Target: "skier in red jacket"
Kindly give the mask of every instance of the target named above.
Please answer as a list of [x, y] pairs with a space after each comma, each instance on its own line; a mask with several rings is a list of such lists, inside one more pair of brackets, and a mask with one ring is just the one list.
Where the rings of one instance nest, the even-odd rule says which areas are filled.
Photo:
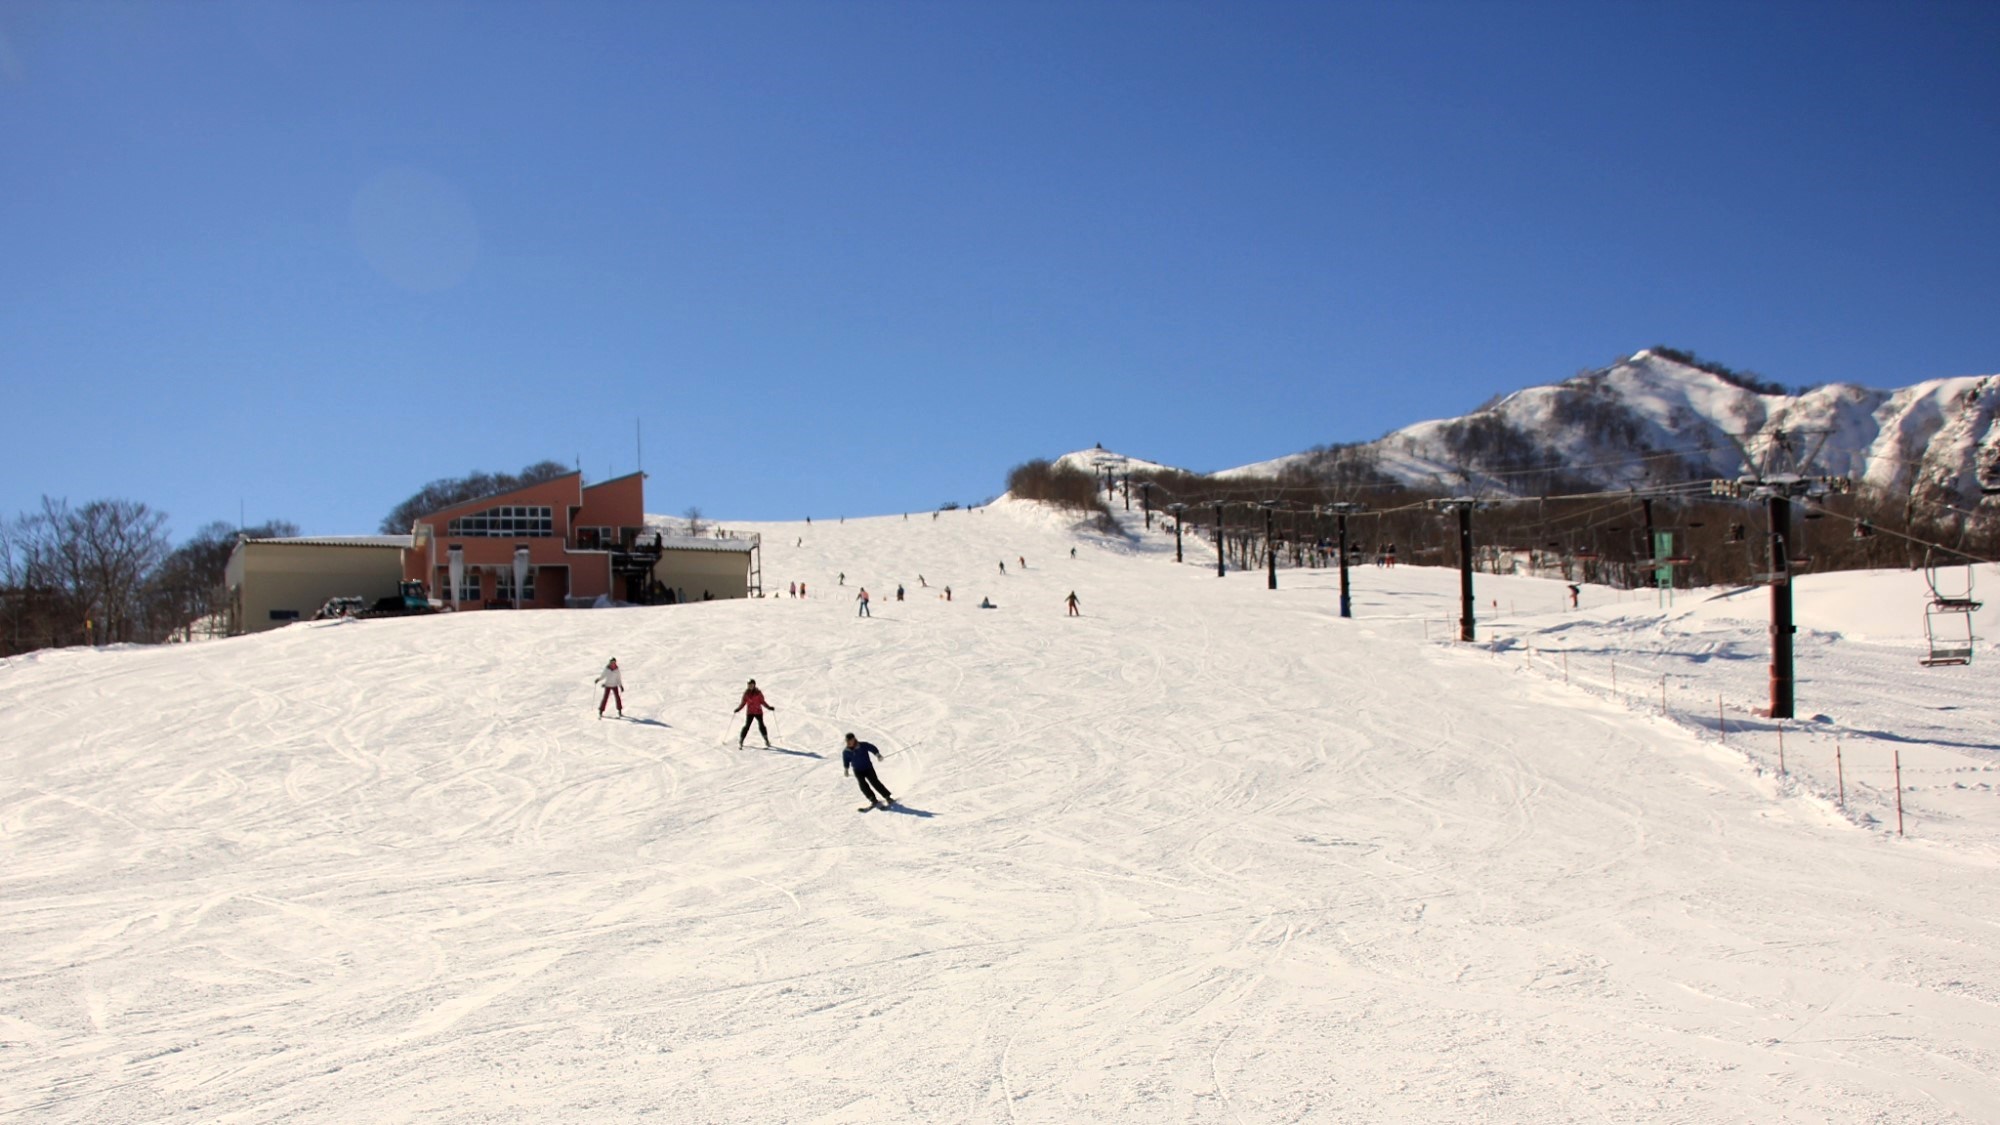
[[752, 723], [756, 723], [767, 749], [771, 747], [770, 739], [763, 717], [764, 710], [776, 711], [775, 705], [769, 703], [757, 685], [755, 680], [751, 678], [735, 712], [746, 712], [746, 720], [739, 734], [739, 749], [742, 748]]

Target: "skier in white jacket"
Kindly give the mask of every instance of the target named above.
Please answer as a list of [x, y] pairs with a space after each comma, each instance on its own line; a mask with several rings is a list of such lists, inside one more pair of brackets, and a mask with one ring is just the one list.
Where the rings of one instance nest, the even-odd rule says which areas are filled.
[[604, 689], [599, 708], [599, 718], [603, 719], [606, 706], [615, 699], [617, 704], [617, 715], [623, 718], [622, 691], [622, 674], [616, 659], [612, 658], [594, 682], [603, 685]]

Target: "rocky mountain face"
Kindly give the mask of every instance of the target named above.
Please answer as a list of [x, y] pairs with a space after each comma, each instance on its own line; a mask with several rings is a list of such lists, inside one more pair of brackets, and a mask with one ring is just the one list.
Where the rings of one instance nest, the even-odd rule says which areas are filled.
[[1982, 470], [1990, 485], [2000, 466], [2000, 376], [1941, 379], [1891, 391], [1835, 383], [1796, 394], [1771, 393], [1732, 373], [1656, 351], [1642, 351], [1622, 362], [1557, 383], [1516, 392], [1463, 417], [1421, 422], [1367, 443], [1325, 448], [1214, 474], [1223, 478], [1281, 477], [1302, 471], [1449, 492], [1527, 496], [1785, 472], [1843, 477], [1924, 504], [2000, 507], [2000, 497], [1982, 496]]

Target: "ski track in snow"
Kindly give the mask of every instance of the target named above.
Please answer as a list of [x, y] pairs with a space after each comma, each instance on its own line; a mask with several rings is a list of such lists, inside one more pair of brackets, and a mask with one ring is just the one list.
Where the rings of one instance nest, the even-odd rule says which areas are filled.
[[[0, 664], [0, 890], [0, 1119], [44, 1122], [509, 1121], [1988, 1121], [2000, 1119], [1999, 697], [1984, 669], [1918, 670], [1910, 640], [1800, 631], [1800, 712], [1778, 771], [1757, 614], [1587, 588], [1582, 610], [1563, 610], [1560, 582], [1480, 576], [1480, 644], [1445, 644], [1457, 575], [1423, 568], [1356, 569], [1356, 619], [1338, 619], [1331, 571], [1214, 575], [1211, 562], [1176, 566], [1161, 531], [1110, 540], [1036, 506], [1004, 501], [984, 511], [765, 526], [767, 599], [673, 607], [312, 624], [200, 647], [47, 652]], [[877, 744], [901, 809], [855, 814], [859, 790], [837, 768], [845, 730]], [[753, 675], [771, 696], [774, 750], [735, 747], [737, 694]], [[592, 674], [613, 654], [626, 669], [628, 720], [598, 719]], [[1895, 836], [1890, 750], [1902, 753], [1908, 837]], [[1846, 808], [1830, 770], [1836, 738], [1846, 761]], [[850, 601], [863, 581], [875, 597], [872, 621]]]

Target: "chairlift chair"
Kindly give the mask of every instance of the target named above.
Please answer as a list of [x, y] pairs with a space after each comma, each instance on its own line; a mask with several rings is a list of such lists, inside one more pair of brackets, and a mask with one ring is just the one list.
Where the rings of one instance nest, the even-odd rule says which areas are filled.
[[1925, 626], [1928, 655], [1920, 660], [1921, 665], [1927, 667], [1970, 665], [1976, 640], [1972, 628], [1972, 614], [1982, 608], [1982, 603], [1972, 597], [1973, 573], [1969, 563], [1964, 568], [1963, 586], [1940, 587], [1940, 567], [1927, 552], [1925, 566], [1926, 578], [1932, 597], [1925, 611]]

